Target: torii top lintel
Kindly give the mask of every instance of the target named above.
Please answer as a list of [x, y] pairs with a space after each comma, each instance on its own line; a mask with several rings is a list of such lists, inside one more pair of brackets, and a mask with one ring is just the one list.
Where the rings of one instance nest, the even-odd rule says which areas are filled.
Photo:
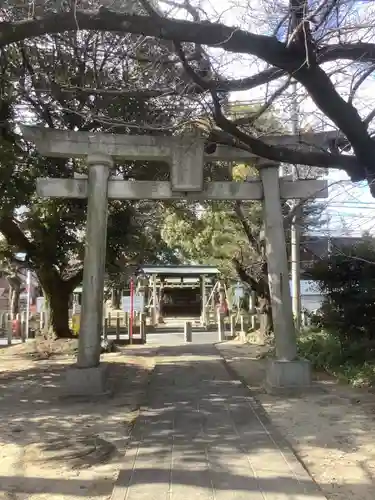
[[[27, 126], [21, 126], [22, 132], [26, 140], [34, 142], [39, 152], [44, 155], [52, 157], [84, 157], [91, 153], [105, 153], [115, 158], [147, 160], [160, 159], [171, 160], [174, 150], [194, 145], [195, 148], [202, 147], [201, 153], [205, 161], [242, 161], [256, 158], [256, 155], [244, 150], [228, 146], [219, 145], [214, 153], [206, 154], [203, 149], [204, 139], [196, 135], [164, 136], [115, 134], [60, 130]], [[297, 135], [271, 135], [261, 138], [267, 145], [278, 145], [305, 152], [317, 151], [328, 148], [331, 142], [340, 138], [336, 131], [315, 133], [308, 133]]]
[[[237, 161], [248, 162], [258, 157], [246, 151], [228, 146], [219, 146], [213, 154], [206, 154], [204, 148], [204, 139], [201, 135], [193, 134], [165, 137], [142, 135], [133, 136], [118, 134], [98, 133], [67, 131], [25, 126], [21, 128], [26, 139], [34, 142], [39, 152], [45, 156], [56, 157], [88, 157], [99, 154], [129, 160], [165, 160], [171, 165], [171, 191], [182, 193], [202, 193], [204, 185], [203, 167], [205, 161]], [[310, 151], [326, 147], [328, 142], [337, 139], [337, 134], [333, 132], [318, 134], [308, 134], [297, 136], [268, 136], [263, 139], [270, 144], [280, 144], [299, 150]]]

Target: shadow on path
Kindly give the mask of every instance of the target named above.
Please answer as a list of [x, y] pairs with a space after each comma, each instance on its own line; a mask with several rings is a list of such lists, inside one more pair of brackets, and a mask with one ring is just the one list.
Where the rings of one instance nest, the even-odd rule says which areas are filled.
[[282, 438], [272, 427], [265, 414], [260, 412], [257, 403], [239, 381], [232, 380], [214, 346], [209, 344], [161, 347], [158, 353], [158, 362], [149, 386], [147, 407], [138, 420], [111, 500], [148, 500], [168, 497], [174, 500], [182, 500], [186, 498], [236, 500], [275, 499], [324, 499], [323, 495]]

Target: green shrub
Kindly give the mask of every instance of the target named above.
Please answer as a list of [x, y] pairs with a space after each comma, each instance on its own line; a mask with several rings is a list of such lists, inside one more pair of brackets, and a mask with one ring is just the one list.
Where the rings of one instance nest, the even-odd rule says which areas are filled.
[[372, 386], [375, 382], [375, 359], [373, 342], [355, 342], [349, 345], [341, 342], [338, 336], [331, 332], [312, 330], [300, 336], [298, 340], [298, 350], [301, 357], [308, 359], [316, 370], [323, 370], [343, 381], [357, 387], [366, 386]]
[[328, 370], [330, 367], [339, 365], [342, 362], [343, 356], [341, 345], [338, 339], [324, 332], [316, 332], [313, 331], [300, 336], [298, 340], [298, 347], [299, 355], [310, 360], [314, 368]]
[[337, 252], [318, 262], [308, 271], [309, 277], [317, 283], [325, 299], [318, 316], [312, 318], [313, 322], [339, 338], [342, 346], [346, 345], [351, 347], [353, 343], [375, 341], [375, 330], [373, 326], [375, 322], [375, 250], [373, 238], [364, 237], [360, 243], [336, 250]]

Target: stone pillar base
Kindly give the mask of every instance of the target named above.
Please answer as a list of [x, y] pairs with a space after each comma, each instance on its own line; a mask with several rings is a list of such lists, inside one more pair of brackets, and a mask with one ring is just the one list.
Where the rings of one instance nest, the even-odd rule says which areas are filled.
[[107, 382], [108, 365], [102, 364], [92, 368], [79, 368], [76, 366], [69, 367], [66, 372], [64, 389], [67, 395], [78, 396], [85, 396], [102, 395], [108, 391]]
[[278, 360], [270, 360], [267, 367], [265, 388], [268, 393], [279, 393], [301, 391], [311, 388], [311, 367], [309, 361], [302, 359], [297, 359], [292, 361]]

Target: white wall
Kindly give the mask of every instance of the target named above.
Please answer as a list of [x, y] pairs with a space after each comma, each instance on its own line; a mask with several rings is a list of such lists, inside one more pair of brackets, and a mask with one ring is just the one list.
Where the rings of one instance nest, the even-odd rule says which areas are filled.
[[[324, 297], [320, 292], [315, 282], [307, 280], [301, 280], [301, 304], [302, 308], [307, 310], [311, 312], [319, 309], [323, 301]], [[292, 284], [290, 280], [291, 294], [292, 292]]]

